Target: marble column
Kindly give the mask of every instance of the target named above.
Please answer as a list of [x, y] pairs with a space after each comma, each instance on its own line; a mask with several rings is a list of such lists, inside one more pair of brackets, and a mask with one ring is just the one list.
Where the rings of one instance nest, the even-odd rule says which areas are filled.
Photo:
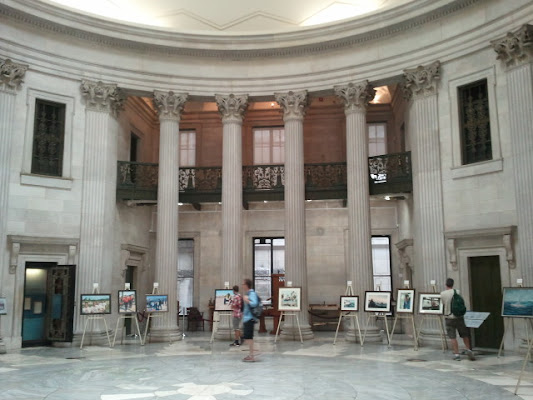
[[[308, 310], [308, 289], [306, 255], [305, 190], [303, 128], [303, 121], [308, 103], [307, 91], [290, 92], [286, 93], [276, 93], [275, 98], [284, 112], [285, 132], [285, 186], [284, 191], [285, 213], [285, 276], [286, 282], [291, 281], [294, 287], [301, 287], [302, 292], [301, 311], [298, 316], [301, 330], [304, 339], [312, 339], [314, 336], [309, 323]], [[299, 340], [297, 326], [293, 323], [294, 318], [288, 317], [281, 334], [282, 338]]]
[[182, 338], [177, 328], [177, 310], [178, 230], [179, 175], [179, 124], [182, 110], [189, 94], [181, 93], [155, 91], [153, 101], [155, 107], [158, 113], [160, 122], [160, 136], [158, 182], [157, 231], [155, 264], [155, 282], [159, 283], [159, 293], [168, 295], [168, 304], [169, 312], [158, 318], [153, 318], [151, 334], [151, 341], [161, 341], [176, 340]]
[[533, 208], [530, 201], [533, 197], [533, 136], [532, 132], [533, 120], [533, 25], [523, 25], [519, 30], [508, 33], [505, 37], [491, 42], [506, 71], [509, 120], [509, 129], [512, 149], [514, 170], [514, 183], [516, 200], [517, 230], [517, 243], [516, 250], [517, 266], [521, 272], [524, 286], [533, 286], [533, 269], [529, 264], [533, 256], [533, 250], [531, 246], [533, 242]]
[[[17, 92], [22, 82], [28, 67], [24, 65], [14, 63], [9, 59], [0, 61], [0, 244], [0, 279], [1, 285], [7, 285], [12, 279], [7, 279], [9, 264], [9, 255], [6, 236], [7, 232], [8, 194], [10, 169], [10, 160], [13, 131], [13, 123], [15, 115], [15, 103]], [[10, 324], [5, 323], [5, 317], [3, 323], [0, 327], [0, 354], [6, 353], [3, 337], [12, 335], [8, 331]], [[12, 313], [14, 301], [14, 297], [8, 300], [8, 314]], [[6, 290], [1, 287], [0, 285], [0, 291]], [[9, 272], [14, 274], [14, 270]]]
[[[431, 291], [430, 281], [435, 279], [438, 292], [444, 289], [446, 274], [446, 261], [444, 231], [442, 186], [440, 152], [438, 100], [437, 102], [440, 62], [436, 61], [430, 65], [404, 70], [404, 91], [409, 100], [409, 130], [412, 146], [412, 152], [414, 227], [413, 237], [414, 243], [414, 287], [419, 291]], [[438, 322], [431, 321], [422, 328], [422, 338], [432, 341], [440, 339]]]
[[[124, 102], [124, 97], [117, 85], [84, 80], [81, 85], [81, 93], [85, 100], [86, 107], [85, 116], [85, 127], [83, 184], [81, 213], [79, 264], [77, 271], [77, 293], [93, 293], [93, 283], [98, 283], [100, 292], [108, 294], [111, 290], [111, 278], [114, 265], [114, 254], [113, 250], [116, 197], [116, 180], [118, 125], [116, 117]], [[75, 321], [74, 332], [76, 336], [81, 335], [85, 319], [77, 317]], [[95, 325], [94, 332], [100, 332], [100, 340], [104, 340], [103, 333], [104, 325]]]
[[243, 250], [242, 223], [242, 125], [243, 117], [247, 107], [248, 95], [237, 95], [231, 94], [228, 96], [216, 95], [216, 100], [223, 124], [223, 155], [222, 178], [222, 251], [221, 288], [226, 281], [232, 286], [236, 284], [240, 286], [243, 276], [242, 266]]
[[[375, 96], [375, 91], [367, 80], [363, 82], [334, 87], [335, 93], [344, 101], [346, 120], [347, 196], [349, 243], [348, 251], [349, 267], [349, 273], [348, 280], [353, 281], [354, 293], [363, 301], [366, 291], [374, 290], [372, 261], [369, 189], [368, 148], [368, 137], [366, 123], [366, 111], [368, 104]], [[366, 340], [375, 341], [381, 341], [381, 337], [374, 318], [367, 331]], [[346, 339], [354, 341], [358, 338], [353, 324], [349, 324], [346, 333]]]

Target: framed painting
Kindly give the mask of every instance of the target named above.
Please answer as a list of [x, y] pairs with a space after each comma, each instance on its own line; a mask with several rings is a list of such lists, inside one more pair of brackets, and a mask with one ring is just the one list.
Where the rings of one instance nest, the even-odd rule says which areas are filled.
[[134, 290], [118, 290], [118, 311], [120, 314], [137, 313], [136, 291]]
[[215, 289], [215, 311], [232, 311], [231, 300], [234, 294], [232, 289]]
[[359, 307], [358, 301], [358, 297], [360, 296], [341, 296], [340, 299], [340, 309], [341, 311], [352, 312], [358, 311], [358, 305]]
[[278, 304], [278, 311], [301, 311], [301, 287], [279, 287]]
[[0, 297], [0, 315], [6, 315], [7, 313], [7, 309], [6, 298], [4, 297]]
[[397, 300], [396, 311], [400, 313], [414, 313], [415, 293], [415, 289], [398, 289], [397, 294]]
[[379, 291], [366, 291], [365, 294], [365, 303], [364, 312], [374, 312], [387, 313], [391, 311], [391, 292]]
[[83, 315], [107, 314], [111, 313], [111, 294], [81, 294], [80, 309], [80, 314]]
[[146, 294], [146, 311], [151, 313], [162, 312], [168, 312], [168, 295], [158, 294]]
[[431, 314], [438, 315], [443, 314], [443, 304], [441, 300], [441, 295], [434, 293], [421, 293], [419, 300], [419, 314]]
[[503, 287], [502, 313], [502, 317], [531, 318], [533, 317], [533, 288], [529, 287], [518, 287], [514, 288], [508, 287]]

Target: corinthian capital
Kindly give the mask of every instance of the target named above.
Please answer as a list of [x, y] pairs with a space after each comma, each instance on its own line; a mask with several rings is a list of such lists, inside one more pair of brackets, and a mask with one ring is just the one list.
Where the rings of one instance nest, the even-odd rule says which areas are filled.
[[96, 82], [96, 81], [83, 80], [81, 86], [81, 91], [86, 100], [86, 107], [91, 110], [98, 111], [110, 112], [116, 115], [123, 107], [125, 97], [121, 90], [117, 86], [116, 84], [105, 84], [100, 81]]
[[180, 120], [182, 110], [186, 101], [188, 97], [188, 93], [175, 93], [172, 91], [167, 92], [159, 91], [154, 91], [153, 103], [159, 115], [160, 120], [165, 119], [169, 119]]
[[18, 64], [14, 63], [9, 58], [4, 61], [0, 61], [0, 89], [8, 89], [13, 90], [17, 89], [22, 82], [26, 71], [27, 71], [28, 67], [27, 65]]
[[521, 28], [514, 32], [508, 32], [505, 37], [497, 40], [491, 41], [491, 44], [497, 54], [497, 59], [501, 60], [507, 67], [533, 61], [533, 25], [525, 24]]
[[230, 94], [229, 96], [219, 95], [215, 95], [216, 102], [223, 121], [227, 121], [242, 122], [243, 117], [248, 105], [248, 95], [238, 95]]
[[411, 96], [416, 98], [420, 97], [433, 95], [437, 93], [437, 84], [440, 79], [440, 61], [436, 61], [431, 64], [426, 66], [419, 66], [416, 68], [404, 70], [404, 84], [403, 88], [405, 97], [409, 99]]
[[354, 112], [365, 112], [368, 104], [375, 96], [376, 92], [366, 79], [365, 81], [357, 83], [350, 83], [347, 85], [340, 85], [334, 87], [335, 94], [343, 100], [345, 107], [345, 112], [346, 114]]
[[280, 106], [284, 111], [284, 122], [292, 119], [297, 119], [301, 120], [304, 118], [306, 110], [308, 103], [307, 90], [295, 92], [291, 91], [287, 93], [275, 93], [275, 98]]

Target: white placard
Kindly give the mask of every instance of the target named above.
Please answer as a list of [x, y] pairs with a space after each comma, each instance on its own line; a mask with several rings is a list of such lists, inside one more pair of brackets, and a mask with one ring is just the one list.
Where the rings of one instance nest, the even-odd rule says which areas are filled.
[[154, 288], [158, 288], [159, 287], [159, 283], [158, 282], [154, 282], [153, 285]]
[[523, 279], [519, 278], [517, 280], [517, 284], [518, 286], [522, 286], [523, 282]]
[[347, 286], [352, 286], [352, 281], [347, 281]]
[[98, 289], [99, 287], [99, 283], [93, 283], [93, 289]]
[[490, 314], [489, 312], [483, 312], [467, 311], [465, 314], [464, 319], [466, 327], [471, 328], [479, 328], [481, 325], [486, 319]]
[[125, 285], [124, 289], [126, 290], [130, 290], [131, 286], [130, 283], [125, 283]]
[[436, 280], [431, 280], [430, 283], [430, 285], [435, 285], [436, 284]]
[[225, 281], [224, 284], [226, 289], [229, 289], [229, 281]]
[[409, 287], [410, 281], [408, 280], [404, 280], [404, 285], [407, 289]]
[[292, 287], [292, 281], [287, 281], [287, 287]]

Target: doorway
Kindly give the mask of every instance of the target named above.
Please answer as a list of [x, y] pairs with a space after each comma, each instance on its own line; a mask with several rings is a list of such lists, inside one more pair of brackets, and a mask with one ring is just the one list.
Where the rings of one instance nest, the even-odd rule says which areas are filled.
[[60, 265], [50, 262], [27, 262], [25, 268], [24, 296], [22, 326], [22, 347], [48, 345], [52, 342], [71, 342], [73, 333], [74, 296], [75, 288], [75, 265]]
[[502, 294], [499, 256], [482, 256], [478, 257], [468, 257], [469, 262], [471, 289], [472, 311], [487, 312], [491, 313], [479, 328], [473, 329], [473, 346], [481, 348], [490, 348], [497, 349], [504, 334], [504, 324], [501, 315]]

